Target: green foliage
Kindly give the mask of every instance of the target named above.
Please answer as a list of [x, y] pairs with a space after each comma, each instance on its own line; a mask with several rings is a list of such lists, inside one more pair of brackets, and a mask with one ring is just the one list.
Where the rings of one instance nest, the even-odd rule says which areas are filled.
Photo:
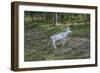
[[61, 25], [64, 24], [62, 25], [68, 24], [79, 23], [83, 23], [87, 24], [85, 23], [90, 22], [90, 15], [88, 14], [84, 14], [70, 13], [57, 13], [57, 15], [56, 17], [56, 13], [52, 12], [37, 12], [25, 11], [24, 14], [25, 14], [24, 18], [25, 22], [24, 20], [25, 24], [25, 26], [26, 26], [30, 24], [34, 24], [33, 25], [36, 23], [39, 24], [44, 23], [45, 24], [49, 24], [56, 25], [56, 23], [60, 23]]
[[90, 25], [89, 24], [85, 24], [83, 25], [72, 25], [71, 28], [72, 32], [71, 36], [74, 37], [88, 37], [89, 39], [90, 35]]
[[23, 19], [25, 20], [25, 24], [28, 25], [28, 24], [32, 23], [32, 17], [31, 16], [27, 16]]

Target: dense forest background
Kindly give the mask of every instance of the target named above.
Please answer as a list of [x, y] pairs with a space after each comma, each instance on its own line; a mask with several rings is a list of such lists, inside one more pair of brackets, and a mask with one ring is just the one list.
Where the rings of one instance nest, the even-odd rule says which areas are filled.
[[[25, 11], [24, 14], [24, 45], [25, 50], [24, 53], [24, 60], [27, 61], [32, 61], [49, 60], [53, 60], [70, 59], [79, 59], [90, 58], [90, 14], [71, 13], [67, 13], [51, 12], [41, 12]], [[66, 45], [64, 46], [61, 45], [61, 42], [57, 42], [57, 48], [59, 49], [54, 49], [54, 47], [52, 45], [50, 37], [51, 36], [55, 34], [59, 34], [61, 32], [65, 31], [67, 27], [70, 27], [72, 32], [66, 40]]]

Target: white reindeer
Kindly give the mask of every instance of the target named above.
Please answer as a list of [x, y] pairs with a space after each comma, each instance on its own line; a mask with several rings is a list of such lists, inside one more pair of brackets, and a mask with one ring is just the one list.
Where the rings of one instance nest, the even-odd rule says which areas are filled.
[[53, 35], [50, 37], [53, 45], [55, 49], [57, 49], [56, 45], [56, 41], [61, 40], [62, 41], [66, 41], [65, 37], [66, 39], [69, 33], [71, 33], [70, 27], [67, 27], [67, 30], [58, 34]]

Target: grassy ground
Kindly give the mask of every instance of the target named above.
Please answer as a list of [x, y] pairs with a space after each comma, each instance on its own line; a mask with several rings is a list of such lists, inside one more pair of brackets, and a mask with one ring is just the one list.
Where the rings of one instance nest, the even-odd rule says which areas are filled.
[[25, 26], [25, 32], [24, 39], [25, 37], [24, 46], [25, 44], [24, 49], [25, 47], [24, 56], [24, 60], [27, 61], [34, 61], [49, 60], [53, 60], [74, 59], [81, 59], [90, 58], [90, 26], [88, 24], [80, 25], [76, 25], [70, 26], [72, 32], [66, 40], [68, 41], [66, 41], [64, 47], [61, 43], [61, 41], [57, 42], [57, 48], [59, 49], [54, 49], [54, 48], [51, 42], [50, 37], [51, 35], [59, 33], [63, 31], [64, 31], [65, 27], [61, 25], [62, 26], [55, 26], [51, 24], [46, 24], [42, 23], [40, 24], [34, 23], [34, 25], [31, 25], [31, 24], [27, 26]]

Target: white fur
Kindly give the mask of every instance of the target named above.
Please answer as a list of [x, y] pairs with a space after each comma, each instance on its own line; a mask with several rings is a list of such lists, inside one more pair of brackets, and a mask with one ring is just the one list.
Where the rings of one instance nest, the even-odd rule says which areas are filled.
[[68, 26], [67, 30], [58, 34], [53, 35], [50, 37], [52, 41], [52, 43], [55, 49], [57, 49], [56, 45], [56, 41], [61, 40], [62, 41], [66, 41], [65, 37], [66, 39], [68, 35], [68, 34], [72, 32], [71, 31], [69, 27]]

